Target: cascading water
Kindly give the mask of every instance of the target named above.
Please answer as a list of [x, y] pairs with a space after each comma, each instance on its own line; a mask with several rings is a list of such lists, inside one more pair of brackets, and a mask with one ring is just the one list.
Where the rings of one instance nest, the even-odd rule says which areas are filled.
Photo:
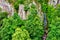
[[46, 13], [42, 14], [44, 15], [44, 31], [43, 40], [46, 40], [47, 35], [48, 31], [48, 26], [47, 22]]

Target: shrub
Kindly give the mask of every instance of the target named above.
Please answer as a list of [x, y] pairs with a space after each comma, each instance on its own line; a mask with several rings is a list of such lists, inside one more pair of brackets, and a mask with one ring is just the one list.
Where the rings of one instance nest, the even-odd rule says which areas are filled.
[[29, 36], [29, 35], [28, 31], [25, 30], [20, 28], [16, 28], [15, 32], [12, 36], [12, 40], [31, 40]]

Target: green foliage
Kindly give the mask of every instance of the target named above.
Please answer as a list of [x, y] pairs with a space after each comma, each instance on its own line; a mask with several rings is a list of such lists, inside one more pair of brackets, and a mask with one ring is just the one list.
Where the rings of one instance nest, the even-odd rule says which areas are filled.
[[[18, 12], [19, 6], [19, 4], [23, 4], [24, 6], [24, 11], [28, 11], [28, 9], [30, 13], [27, 20], [22, 20], [20, 17], [20, 15], [19, 17], [17, 13], [14, 13], [14, 16], [7, 18], [8, 13], [5, 12], [0, 12], [0, 40], [42, 40], [43, 34], [44, 34], [43, 23], [41, 21], [40, 17], [37, 15], [38, 13], [36, 5], [35, 6], [32, 2], [34, 1], [30, 0], [14, 0], [14, 1], [13, 5], [17, 12]], [[46, 40], [60, 40], [60, 5], [57, 5], [55, 9], [53, 6], [49, 5], [48, 6], [48, 1], [50, 0], [33, 0], [37, 3], [38, 1], [38, 5], [40, 3], [41, 4], [41, 8], [43, 13], [46, 13], [46, 17], [48, 21], [48, 32]], [[13, 0], [8, 0], [10, 4], [11, 2], [12, 4]], [[29, 6], [31, 2], [31, 7], [29, 7]], [[1, 7], [0, 10], [1, 11]]]
[[48, 1], [50, 0], [36, 0], [41, 4], [43, 3], [48, 4]]
[[37, 15], [37, 13], [38, 13], [35, 5], [33, 4], [32, 4], [29, 10], [31, 15]]
[[[26, 30], [28, 30], [30, 37], [32, 40], [42, 40], [43, 33], [44, 33], [43, 29], [43, 25], [40, 21], [40, 19], [38, 15], [37, 14], [37, 10], [34, 10], [34, 8], [31, 8], [30, 13], [31, 13], [28, 17], [28, 19], [25, 24], [26, 28], [25, 26]], [[32, 12], [32, 10], [33, 10], [33, 11]]]
[[44, 13], [46, 13], [48, 10], [47, 6], [48, 8], [48, 1], [50, 0], [37, 0], [39, 4], [40, 3], [41, 4], [41, 8]]
[[[48, 10], [47, 15], [48, 19], [48, 23], [49, 27], [48, 25], [49, 29], [48, 32], [49, 30], [46, 40], [60, 40], [60, 31], [59, 33], [60, 29], [60, 19], [59, 15], [60, 13], [59, 8], [60, 10], [59, 6], [56, 8], [51, 7], [53, 6], [48, 6]], [[59, 31], [58, 32], [58, 30], [59, 30]]]
[[27, 11], [29, 10], [29, 6], [27, 4], [24, 6], [24, 10]]
[[24, 4], [24, 0], [16, 0], [19, 2], [17, 3]]
[[[3, 19], [2, 23], [3, 21], [3, 23], [0, 29], [0, 36], [1, 40], [12, 40], [10, 39], [15, 40], [15, 35], [17, 37], [16, 40], [19, 40], [19, 36], [21, 38], [22, 36], [22, 39], [20, 40], [26, 40], [24, 39], [29, 40], [33, 39], [31, 40], [42, 40], [42, 37], [44, 32], [43, 27], [43, 23], [41, 23], [41, 21], [38, 15], [36, 14], [38, 13], [36, 8], [34, 4], [33, 3], [30, 9], [29, 9], [30, 11], [30, 15], [29, 15], [27, 20], [21, 20], [17, 13], [14, 13], [14, 16], [12, 17], [7, 18]], [[26, 9], [27, 11], [28, 9], [28, 8]], [[18, 29], [18, 27], [19, 27], [19, 28]], [[17, 29], [16, 30], [16, 28], [17, 28]], [[21, 28], [21, 29], [20, 30], [20, 28]], [[18, 32], [18, 30], [19, 30], [19, 31]], [[25, 32], [25, 30], [26, 30], [26, 31]], [[28, 32], [27, 33], [27, 31], [28, 31]], [[21, 34], [20, 35], [20, 33], [21, 33]], [[31, 39], [30, 39], [30, 38], [31, 38]]]
[[14, 5], [14, 7], [16, 10], [17, 12], [19, 8], [19, 3], [17, 1]]
[[7, 18], [8, 14], [7, 12], [0, 12], [0, 28], [2, 25], [2, 20], [5, 18]]
[[0, 29], [0, 34], [1, 40], [11, 40], [12, 39], [12, 35], [15, 31], [16, 28], [22, 25], [22, 22], [17, 14], [15, 12], [14, 16], [6, 19], [3, 19], [3, 23]]
[[1, 27], [0, 36], [1, 36], [1, 40], [11, 40], [11, 34], [15, 32], [14, 31], [13, 27], [16, 27], [13, 25], [11, 25], [11, 20], [7, 19], [5, 19], [4, 18], [3, 23]]
[[0, 12], [2, 10], [0, 6]]
[[15, 8], [17, 12], [19, 8], [19, 4], [24, 4], [24, 0], [17, 0], [14, 4], [14, 8]]
[[12, 40], [31, 40], [29, 36], [29, 35], [28, 31], [24, 30], [26, 29], [16, 28], [15, 32], [12, 36]]
[[8, 14], [7, 12], [0, 12], [0, 20], [4, 18], [7, 18]]
[[[60, 4], [59, 5], [57, 5], [56, 10], [57, 12], [56, 12], [56, 16], [60, 17]], [[57, 14], [57, 13], [59, 13]]]
[[14, 1], [12, 0], [8, 0], [9, 3], [12, 3]]
[[41, 8], [44, 13], [47, 13], [48, 9], [48, 7], [47, 9], [48, 5], [44, 3], [43, 2]]

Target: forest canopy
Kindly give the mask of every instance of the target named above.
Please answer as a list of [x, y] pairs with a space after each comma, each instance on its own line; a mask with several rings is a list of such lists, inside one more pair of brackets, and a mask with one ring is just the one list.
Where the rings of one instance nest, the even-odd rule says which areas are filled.
[[[54, 0], [6, 0], [1, 2], [0, 0], [1, 3], [0, 6], [0, 40], [60, 40], [60, 5], [59, 0], [55, 1], [57, 0], [52, 1]], [[7, 5], [8, 8], [5, 8], [10, 10], [8, 11], [9, 10], [6, 11], [3, 6], [1, 8], [1, 4], [5, 4], [5, 3], [9, 3]]]

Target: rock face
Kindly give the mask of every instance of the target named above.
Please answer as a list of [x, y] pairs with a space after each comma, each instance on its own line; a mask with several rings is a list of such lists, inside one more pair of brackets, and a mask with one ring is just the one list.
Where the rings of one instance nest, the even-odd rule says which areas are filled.
[[48, 4], [51, 5], [55, 6], [54, 7], [58, 4], [60, 4], [60, 0], [49, 0]]
[[57, 0], [57, 4], [60, 4], [60, 0]]
[[22, 5], [19, 5], [19, 11], [18, 15], [24, 20], [26, 19], [26, 15], [24, 9], [24, 5], [20, 4]]
[[2, 9], [2, 11], [5, 11], [9, 13], [8, 17], [9, 16], [12, 16], [14, 12], [13, 6], [12, 8], [11, 5], [4, 0], [0, 0], [0, 6]]
[[48, 4], [55, 6], [57, 4], [57, 0], [49, 0]]

